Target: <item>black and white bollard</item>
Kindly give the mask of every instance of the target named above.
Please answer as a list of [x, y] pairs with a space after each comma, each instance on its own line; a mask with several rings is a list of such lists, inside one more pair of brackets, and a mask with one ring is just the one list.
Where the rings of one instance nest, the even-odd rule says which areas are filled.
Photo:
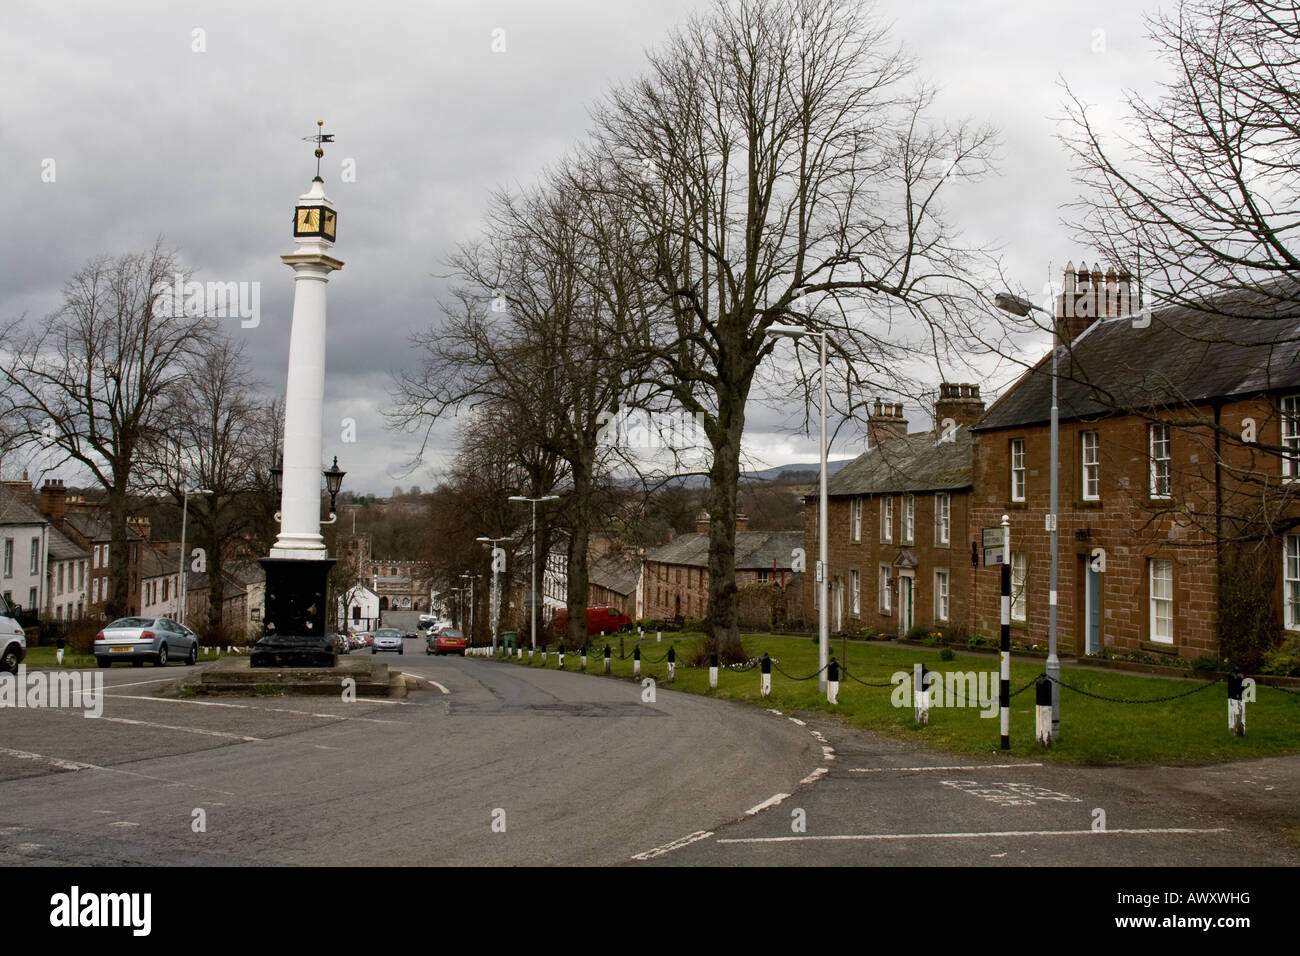
[[710, 655], [709, 678], [709, 688], [716, 689], [718, 681], [718, 656], [716, 652]]
[[833, 654], [827, 666], [827, 702], [833, 705], [838, 705], [839, 676], [840, 666]]
[[639, 646], [634, 648], [633, 657], [633, 677], [639, 677], [641, 673], [641, 655]]
[[662, 631], [657, 629], [656, 643], [661, 643], [662, 639]]
[[534, 650], [531, 646], [529, 649], [529, 661], [530, 665], [532, 664], [534, 655]]
[[1246, 702], [1243, 698], [1243, 693], [1245, 682], [1244, 675], [1238, 670], [1234, 669], [1228, 676], [1228, 724], [1230, 732], [1235, 736], [1244, 736], [1246, 729]]
[[914, 715], [915, 723], [920, 726], [928, 725], [930, 694], [926, 679], [928, 672], [923, 663], [914, 664], [913, 672], [915, 684], [913, 689], [914, 705]]
[[1035, 687], [1036, 703], [1036, 740], [1039, 745], [1046, 746], [1051, 746], [1052, 742], [1053, 717], [1052, 710], [1052, 681], [1043, 673], [1037, 678]]
[[670, 682], [675, 680], [675, 661], [676, 657], [675, 650], [675, 645], [671, 645], [667, 653], [667, 678]]
[[557, 650], [557, 669], [564, 670], [564, 664], [565, 650], [563, 645], [560, 646]]
[[544, 668], [546, 665], [547, 651], [545, 643], [541, 647], [540, 665]]
[[61, 635], [57, 641], [56, 659], [59, 666], [62, 666], [64, 656], [65, 640]]
[[581, 650], [580, 661], [580, 670], [585, 673], [586, 669], [588, 652], [588, 648], [586, 644], [584, 644]]
[[761, 696], [766, 697], [770, 695], [771, 689], [771, 659], [767, 652], [765, 652], [760, 662], [761, 681], [760, 688]]
[[609, 674], [611, 670], [611, 648], [607, 643], [604, 647], [603, 662], [603, 674]]

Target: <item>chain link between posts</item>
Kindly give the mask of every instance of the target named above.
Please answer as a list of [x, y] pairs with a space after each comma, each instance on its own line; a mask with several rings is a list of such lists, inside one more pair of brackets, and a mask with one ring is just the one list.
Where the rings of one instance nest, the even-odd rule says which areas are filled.
[[1189, 696], [1208, 689], [1219, 683], [1226, 681], [1227, 677], [1219, 677], [1200, 686], [1184, 692], [1155, 698], [1145, 699], [1116, 698], [1097, 694], [1074, 687], [1050, 675], [1043, 675], [1063, 688], [1090, 698], [1110, 702], [1129, 704], [1145, 704], [1166, 702]]

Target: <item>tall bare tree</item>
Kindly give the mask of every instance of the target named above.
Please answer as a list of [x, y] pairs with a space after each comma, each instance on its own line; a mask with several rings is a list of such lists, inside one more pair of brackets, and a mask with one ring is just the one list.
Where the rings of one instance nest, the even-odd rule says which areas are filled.
[[[556, 476], [554, 461], [562, 463], [567, 482], [569, 640], [578, 643], [586, 639], [587, 535], [601, 523], [600, 482], [615, 447], [602, 442], [611, 413], [626, 395], [642, 308], [634, 226], [616, 199], [595, 188], [590, 170], [575, 161], [561, 166], [541, 186], [519, 197], [502, 193], [493, 201], [484, 237], [460, 250], [453, 262], [457, 282], [456, 301], [447, 308], [447, 321], [415, 339], [423, 360], [419, 369], [399, 376], [394, 418], [400, 425], [426, 427], [459, 408], [488, 402], [502, 410], [524, 440], [520, 453], [533, 455], [541, 466], [527, 471], [530, 498], [554, 490], [543, 479]], [[543, 549], [531, 558], [540, 563]]]
[[659, 290], [647, 356], [654, 360], [644, 383], [658, 383], [678, 406], [701, 415], [710, 446], [709, 611], [712, 645], [729, 657], [739, 652], [735, 574], [735, 521], [746, 406], [760, 368], [774, 347], [770, 326], [790, 322], [830, 335], [830, 348], [842, 371], [860, 389], [902, 384], [909, 360], [943, 348], [962, 326], [977, 285], [966, 279], [973, 260], [941, 219], [941, 189], [948, 180], [985, 172], [994, 138], [989, 129], [938, 125], [927, 120], [933, 91], [910, 85], [912, 66], [857, 0], [717, 0], [711, 12], [690, 21], [652, 55], [646, 76], [612, 94], [597, 115], [608, 188], [634, 209], [652, 247], [649, 275]]
[[1176, 10], [1147, 17], [1148, 31], [1174, 75], [1155, 96], [1128, 94], [1131, 135], [1108, 140], [1078, 96], [1068, 90], [1065, 142], [1075, 160], [1083, 193], [1073, 206], [1073, 222], [1080, 237], [1103, 252], [1114, 268], [1132, 271], [1141, 281], [1147, 305], [1197, 305], [1206, 295], [1247, 291], [1252, 317], [1262, 299], [1278, 307], [1277, 319], [1300, 315], [1297, 281], [1300, 277], [1300, 4], [1293, 0], [1180, 0]]
[[188, 315], [172, 307], [169, 292], [179, 268], [174, 254], [164, 249], [161, 240], [148, 250], [113, 258], [98, 256], [75, 274], [64, 288], [63, 306], [27, 330], [15, 325], [4, 334], [12, 355], [0, 370], [13, 420], [24, 441], [48, 447], [60, 461], [77, 461], [105, 489], [111, 517], [110, 596], [105, 607], [110, 616], [121, 616], [128, 606], [127, 500], [132, 487], [141, 483], [138, 468], [143, 451], [160, 440], [170, 426], [163, 416], [175, 389], [186, 382], [186, 360], [199, 353], [212, 335], [212, 320], [202, 315]]
[[[170, 424], [161, 444], [151, 444], [146, 451], [154, 483], [181, 505], [188, 487], [190, 534], [186, 545], [202, 549], [209, 585], [209, 600], [206, 630], [209, 635], [222, 635], [225, 592], [224, 568], [228, 559], [248, 551], [245, 536], [256, 537], [265, 515], [260, 486], [276, 459], [265, 439], [268, 419], [273, 415], [250, 373], [242, 344], [237, 345], [227, 337], [215, 334], [201, 350], [193, 352], [182, 360], [184, 388], [174, 391], [166, 416]], [[188, 570], [192, 565], [190, 554], [183, 559]]]

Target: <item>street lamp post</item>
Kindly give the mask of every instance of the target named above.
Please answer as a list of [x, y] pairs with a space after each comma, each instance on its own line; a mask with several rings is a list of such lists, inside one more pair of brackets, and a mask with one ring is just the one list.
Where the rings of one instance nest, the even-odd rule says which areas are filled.
[[1058, 373], [1059, 331], [1055, 314], [1023, 298], [1006, 293], [1000, 293], [995, 296], [995, 304], [1002, 310], [1023, 317], [1032, 310], [1041, 312], [1053, 320], [1050, 426], [1050, 512], [1048, 520], [1050, 559], [1049, 594], [1049, 652], [1045, 671], [1052, 682], [1052, 740], [1059, 739], [1060, 713], [1060, 664], [1057, 645], [1058, 584], [1058, 467], [1059, 445], [1058, 422]]
[[819, 557], [815, 585], [820, 592], [819, 615], [819, 686], [822, 692], [826, 692], [828, 658], [830, 581], [828, 555], [827, 426], [827, 397], [826, 380], [827, 334], [798, 326], [780, 325], [773, 324], [766, 330], [774, 335], [796, 338], [808, 335], [820, 337], [819, 361], [820, 369], [820, 468], [818, 536], [819, 540]]
[[498, 581], [497, 542], [510, 540], [510, 536], [494, 538], [480, 535], [476, 540], [490, 545], [492, 558], [492, 611], [491, 615], [492, 637], [492, 648], [494, 655], [497, 650], [498, 639], [500, 598]]
[[536, 538], [536, 505], [540, 502], [558, 500], [559, 496], [553, 495], [548, 495], [535, 498], [523, 496], [510, 496], [508, 500], [513, 501], [532, 502], [532, 521], [530, 555], [531, 575], [530, 592], [530, 603], [532, 607], [531, 620], [531, 649], [536, 650], [537, 622], [537, 604], [538, 598], [536, 577], [537, 565]]
[[176, 589], [178, 610], [176, 619], [178, 623], [184, 624], [186, 607], [185, 598], [187, 594], [185, 566], [188, 498], [190, 491], [203, 494], [213, 494], [212, 489], [190, 489], [187, 485], [183, 490], [183, 514], [177, 585]]

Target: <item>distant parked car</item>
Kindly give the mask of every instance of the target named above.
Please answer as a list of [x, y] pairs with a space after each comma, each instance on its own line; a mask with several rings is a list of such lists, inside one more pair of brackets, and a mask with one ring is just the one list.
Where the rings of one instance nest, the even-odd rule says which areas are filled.
[[435, 634], [428, 635], [426, 639], [426, 654], [433, 654], [438, 655], [454, 653], [463, 656], [466, 652], [467, 642], [461, 630], [447, 627], [442, 629]]
[[94, 641], [93, 652], [100, 667], [109, 667], [116, 660], [130, 661], [134, 666], [141, 666], [147, 660], [164, 667], [170, 660], [182, 660], [188, 664], [196, 664], [198, 655], [198, 640], [192, 631], [175, 621], [164, 617], [128, 617], [115, 620], [97, 634]]
[[335, 633], [328, 636], [332, 643], [337, 654], [348, 654], [352, 648], [346, 635]]
[[404, 638], [401, 632], [395, 628], [381, 628], [374, 633], [372, 647], [375, 654], [384, 651], [394, 651], [400, 655], [403, 651]]

